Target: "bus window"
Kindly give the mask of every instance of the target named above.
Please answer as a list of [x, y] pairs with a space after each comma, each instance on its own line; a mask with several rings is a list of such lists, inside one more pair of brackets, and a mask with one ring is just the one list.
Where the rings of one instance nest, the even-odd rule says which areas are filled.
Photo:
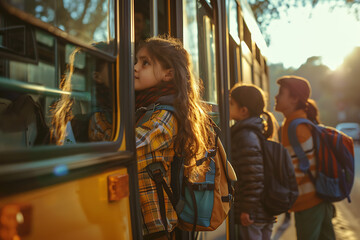
[[183, 4], [184, 13], [183, 17], [184, 37], [184, 45], [191, 55], [193, 66], [193, 73], [202, 80], [204, 85], [204, 94], [203, 99], [209, 103], [218, 104], [217, 97], [216, 70], [215, 40], [215, 26], [213, 20], [209, 15], [209, 9], [211, 10], [209, 5], [204, 6], [201, 1], [191, 0], [185, 0]]
[[136, 50], [138, 45], [141, 41], [142, 41], [151, 36], [150, 27], [150, 1], [146, 0], [135, 0], [134, 22], [135, 28], [135, 44]]
[[170, 1], [164, 0], [157, 0], [158, 4], [157, 8], [158, 14], [157, 12], [158, 18], [158, 34], [161, 35], [170, 33], [170, 29], [169, 26], [170, 26], [169, 22], [168, 9], [168, 5]]
[[183, 2], [183, 26], [184, 30], [183, 32], [184, 42], [184, 46], [187, 50], [189, 53], [191, 57], [193, 68], [193, 73], [197, 76], [195, 77], [199, 77], [199, 52], [198, 31], [197, 13], [196, 8], [196, 1], [194, 0], [186, 0], [184, 1]]
[[134, 22], [135, 24], [135, 41], [136, 51], [140, 42], [145, 40], [147, 38], [152, 36], [156, 36], [170, 33], [168, 15], [168, 1], [164, 0], [151, 1], [147, 0], [135, 0]]
[[249, 84], [253, 83], [252, 78], [252, 55], [245, 41], [243, 41], [241, 42], [242, 60], [242, 83], [246, 83]]
[[[98, 15], [93, 9], [100, 3], [94, 1], [88, 6], [79, 7], [77, 2], [67, 2], [60, 8], [54, 8], [59, 1], [7, 1], [20, 10], [25, 10], [45, 22], [53, 24], [65, 30], [63, 36], [71, 35], [76, 36], [83, 46], [76, 45], [58, 36], [41, 29], [10, 15], [1, 8], [0, 13], [1, 26], [0, 39], [0, 151], [46, 145], [58, 145], [73, 144], [81, 142], [106, 141], [112, 140], [114, 124], [113, 114], [114, 68], [116, 58], [109, 55], [115, 53], [114, 32], [114, 24], [107, 21], [114, 17], [106, 8], [113, 5], [113, 1], [101, 1], [99, 20], [90, 20], [92, 14]], [[69, 22], [64, 20], [54, 21], [66, 12], [71, 16]], [[83, 22], [79, 28], [76, 23], [80, 18]], [[26, 37], [28, 41], [15, 41]], [[15, 44], [7, 42], [10, 37]], [[14, 28], [23, 29], [14, 33]], [[81, 10], [85, 16], [79, 16]]]
[[254, 79], [254, 84], [261, 88], [263, 88], [262, 84], [261, 75], [261, 70], [262, 72], [261, 65], [261, 55], [260, 50], [255, 42], [255, 49], [254, 54], [255, 52], [255, 57], [253, 61], [253, 65]]
[[7, 0], [7, 2], [15, 7], [28, 13], [46, 23], [48, 23], [81, 40], [86, 43], [99, 42], [105, 41], [109, 42], [115, 38], [115, 18], [114, 11], [109, 11], [114, 8], [114, 0], [101, 0], [83, 1], [68, 1], [46, 0]]
[[261, 75], [258, 71], [254, 71], [254, 84], [261, 88], [262, 88]]
[[252, 67], [253, 63], [252, 56], [252, 43], [250, 30], [248, 28], [243, 18], [242, 19], [242, 34], [243, 38], [241, 42], [242, 61], [242, 82], [250, 84], [254, 83], [252, 75]]
[[229, 31], [230, 34], [238, 46], [240, 43], [239, 33], [238, 14], [238, 10], [239, 6], [238, 5], [237, 0], [227, 0], [228, 13]]
[[235, 84], [241, 82], [241, 72], [240, 63], [241, 65], [240, 58], [240, 48], [232, 37], [231, 35], [229, 38], [229, 57], [230, 77], [230, 89]]

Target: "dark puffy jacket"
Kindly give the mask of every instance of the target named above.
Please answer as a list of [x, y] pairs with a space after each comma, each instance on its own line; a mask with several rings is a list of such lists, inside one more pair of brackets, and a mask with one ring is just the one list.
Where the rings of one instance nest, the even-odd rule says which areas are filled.
[[263, 192], [264, 186], [263, 157], [261, 151], [261, 144], [259, 139], [255, 132], [256, 131], [261, 131], [262, 133], [264, 127], [261, 118], [256, 117], [252, 117], [236, 123], [231, 129], [231, 148], [232, 164], [239, 180], [235, 184], [235, 196], [234, 203], [235, 223], [240, 224], [240, 216], [242, 212], [249, 213], [252, 220], [259, 223], [268, 223], [274, 221], [274, 217], [268, 214], [264, 209], [261, 202], [261, 196]]

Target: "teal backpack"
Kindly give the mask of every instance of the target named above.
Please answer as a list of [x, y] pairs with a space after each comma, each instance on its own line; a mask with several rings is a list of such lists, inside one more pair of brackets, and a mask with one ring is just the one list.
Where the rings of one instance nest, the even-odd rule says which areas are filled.
[[[214, 148], [205, 153], [204, 157], [195, 162], [199, 166], [209, 161], [209, 169], [204, 176], [199, 176], [199, 181], [191, 182], [184, 174], [184, 159], [175, 155], [171, 167], [171, 182], [169, 187], [164, 178], [165, 168], [161, 162], [156, 162], [149, 164], [146, 168], [149, 175], [155, 181], [160, 204], [160, 212], [166, 227], [166, 217], [163, 190], [167, 194], [178, 216], [179, 222], [178, 226], [181, 230], [190, 231], [194, 234], [195, 231], [213, 231], [224, 222], [230, 209], [233, 198], [233, 192], [232, 181], [236, 181], [236, 175], [231, 165], [226, 157], [224, 149], [219, 138], [219, 130], [214, 123], [213, 128], [216, 133]], [[142, 109], [143, 113], [137, 123], [137, 127], [148, 121], [153, 113], [158, 110], [166, 110], [171, 112], [175, 112], [173, 106], [167, 105], [153, 104], [148, 107]]]

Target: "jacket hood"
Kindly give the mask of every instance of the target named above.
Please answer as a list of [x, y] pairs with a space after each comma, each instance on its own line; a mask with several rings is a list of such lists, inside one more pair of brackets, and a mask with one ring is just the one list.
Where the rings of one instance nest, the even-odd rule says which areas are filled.
[[263, 123], [263, 119], [259, 117], [252, 117], [239, 121], [231, 127], [231, 131], [238, 131], [241, 129], [246, 128], [250, 128], [260, 130], [258, 131], [263, 132], [264, 127]]

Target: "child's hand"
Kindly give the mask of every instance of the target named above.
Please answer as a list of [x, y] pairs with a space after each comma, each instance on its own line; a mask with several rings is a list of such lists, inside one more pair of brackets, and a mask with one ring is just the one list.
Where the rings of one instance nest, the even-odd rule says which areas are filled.
[[254, 223], [254, 221], [250, 219], [250, 215], [247, 213], [242, 212], [241, 215], [241, 224], [244, 226], [248, 226]]

